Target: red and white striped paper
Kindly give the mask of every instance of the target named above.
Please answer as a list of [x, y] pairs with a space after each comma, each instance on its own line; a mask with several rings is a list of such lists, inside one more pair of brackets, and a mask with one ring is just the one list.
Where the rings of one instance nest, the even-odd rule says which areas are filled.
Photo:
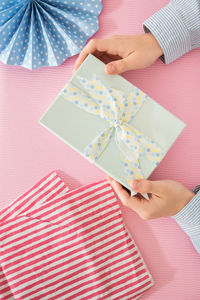
[[119, 206], [110, 185], [105, 181], [98, 182], [75, 190], [70, 191], [56, 173], [52, 172], [27, 192], [2, 211], [0, 213], [0, 299], [26, 299], [30, 300], [55, 299], [95, 299], [118, 299], [122, 300], [138, 298], [149, 288], [153, 285], [153, 280], [132, 238], [125, 227]]

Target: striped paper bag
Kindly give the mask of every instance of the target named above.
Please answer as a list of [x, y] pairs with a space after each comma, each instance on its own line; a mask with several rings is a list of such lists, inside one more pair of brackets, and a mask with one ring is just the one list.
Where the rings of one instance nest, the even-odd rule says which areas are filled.
[[117, 299], [121, 300], [138, 298], [153, 285], [153, 280], [133, 240], [124, 225], [119, 205], [109, 184], [105, 180], [71, 191], [58, 176], [56, 172], [52, 172], [27, 192], [11, 204], [0, 213], [0, 299], [25, 299], [29, 300], [56, 299], [82, 299], [109, 299]]

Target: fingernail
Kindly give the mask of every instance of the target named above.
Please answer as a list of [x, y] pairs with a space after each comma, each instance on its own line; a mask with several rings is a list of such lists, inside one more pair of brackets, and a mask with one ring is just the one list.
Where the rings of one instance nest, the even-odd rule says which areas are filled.
[[75, 73], [77, 69], [77, 65], [75, 64], [73, 69], [72, 72], [73, 73]]
[[116, 187], [116, 183], [115, 180], [111, 180], [113, 181], [111, 182], [113, 187], [115, 188]]
[[139, 181], [138, 183], [135, 179], [132, 183], [133, 189], [136, 190], [137, 190], [139, 186]]
[[106, 175], [106, 179], [110, 184], [111, 181], [108, 175]]
[[115, 72], [115, 68], [114, 65], [110, 64], [112, 65], [108, 65], [107, 70], [109, 73], [114, 73]]

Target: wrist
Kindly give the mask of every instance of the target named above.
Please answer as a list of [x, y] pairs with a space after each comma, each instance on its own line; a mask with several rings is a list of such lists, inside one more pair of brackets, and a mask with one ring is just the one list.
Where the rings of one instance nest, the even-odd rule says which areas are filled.
[[194, 197], [178, 212], [172, 216], [179, 224], [187, 223], [188, 224], [195, 224], [195, 219], [197, 223], [198, 221], [198, 214], [200, 206], [200, 191], [196, 194], [194, 194]]
[[160, 46], [160, 45], [152, 33], [148, 32], [150, 33], [145, 33], [145, 35], [150, 41], [152, 45], [154, 52], [157, 57], [159, 57], [163, 55], [163, 51], [161, 47]]
[[186, 189], [183, 195], [183, 201], [180, 201], [183, 203], [181, 203], [179, 211], [180, 211], [192, 200], [195, 195], [193, 192], [187, 189]]

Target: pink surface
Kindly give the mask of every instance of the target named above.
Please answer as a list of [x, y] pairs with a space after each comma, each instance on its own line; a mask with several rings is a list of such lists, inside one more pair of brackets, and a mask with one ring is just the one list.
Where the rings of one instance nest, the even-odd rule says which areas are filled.
[[[38, 121], [57, 94], [70, 77], [75, 58], [71, 58], [59, 67], [53, 68], [44, 68], [39, 70], [31, 71], [17, 67], [12, 67], [0, 64], [0, 203], [0, 208], [4, 207], [50, 171], [54, 169], [61, 170], [60, 175], [71, 188], [80, 186], [104, 178], [104, 174], [40, 125]], [[188, 124], [186, 128], [160, 165], [152, 175], [151, 179], [164, 179], [168, 178], [178, 180], [191, 188], [200, 182], [200, 166], [199, 157], [200, 141], [199, 137], [200, 127], [199, 111], [200, 109], [199, 92], [200, 62], [199, 58], [200, 49], [191, 52], [175, 62], [166, 66], [159, 61], [148, 69], [124, 73], [124, 77], [143, 90], [163, 106]], [[138, 245], [155, 280], [155, 286], [148, 291], [142, 299], [155, 300], [200, 300], [200, 258], [187, 237], [173, 220], [169, 218], [147, 221], [140, 220], [135, 213], [122, 207], [125, 220]], [[145, 0], [117, 0], [113, 1], [103, 0], [104, 7], [100, 19], [100, 31], [94, 36], [99, 38], [116, 34], [133, 34], [142, 33], [142, 22], [156, 11], [168, 2], [164, 0], [156, 0], [152, 2]]]

